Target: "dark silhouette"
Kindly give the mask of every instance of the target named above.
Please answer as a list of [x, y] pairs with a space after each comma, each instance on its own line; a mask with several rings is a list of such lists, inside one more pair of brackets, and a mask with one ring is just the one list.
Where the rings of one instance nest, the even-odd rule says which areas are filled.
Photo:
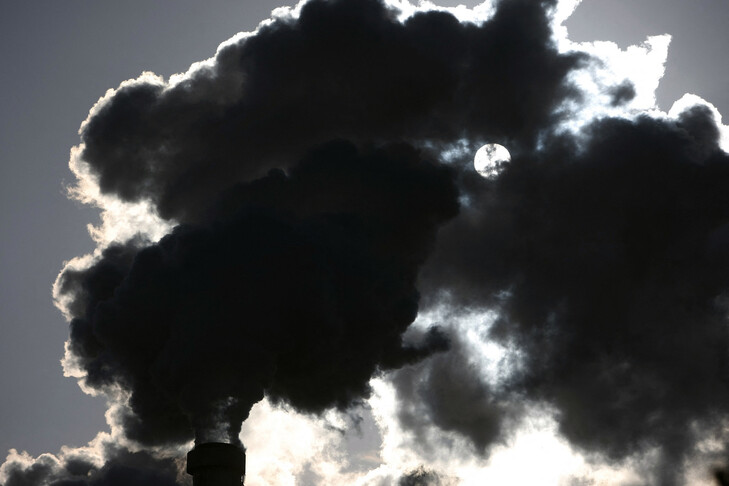
[[[446, 12], [422, 12], [400, 22], [396, 9], [377, 0], [311, 0], [302, 6], [299, 18], [281, 18], [220, 48], [214, 59], [174, 85], [147, 77], [125, 83], [98, 104], [82, 127], [76, 174], [82, 182], [119, 201], [148, 203], [154, 213], [177, 226], [157, 242], [139, 238], [102, 247], [88, 266], [69, 265], [59, 277], [56, 296], [71, 319], [67, 359], [87, 387], [126, 400], [110, 412], [127, 439], [146, 446], [175, 447], [188, 441], [235, 443], [252, 406], [264, 397], [310, 414], [353, 406], [370, 396], [370, 377], [384, 372], [397, 391], [400, 424], [413, 438], [411, 447], [426, 455], [450, 444], [429, 430], [459, 435], [482, 457], [517, 430], [522, 413], [533, 405], [553, 412], [561, 434], [576, 449], [620, 467], [624, 460], [654, 447], [656, 461], [638, 464], [649, 485], [677, 486], [700, 438], [693, 430], [716, 430], [729, 411], [729, 334], [729, 156], [719, 147], [719, 130], [710, 108], [696, 105], [674, 118], [643, 115], [597, 118], [578, 131], [565, 130], [562, 120], [583, 119], [580, 88], [571, 82], [571, 72], [601, 63], [584, 53], [558, 52], [551, 26], [555, 0], [497, 0], [493, 16], [482, 23], [461, 22]], [[495, 387], [474, 362], [475, 354], [458, 327], [459, 312], [493, 312], [495, 323], [476, 323], [481, 338], [509, 350], [516, 360]], [[513, 158], [494, 179], [483, 179], [473, 169], [473, 152], [485, 141], [507, 145]], [[635, 98], [636, 87], [623, 81], [603, 91], [606, 104], [620, 107]], [[418, 313], [437, 312], [439, 326], [412, 339], [406, 332]], [[403, 484], [434, 483], [441, 474], [416, 470]], [[51, 477], [68, 477], [66, 469], [51, 469]]]
[[193, 476], [193, 486], [239, 486], [243, 484], [242, 478], [245, 474], [245, 451], [234, 444], [210, 442], [196, 445], [187, 455], [187, 472]]
[[185, 483], [178, 482], [179, 468], [174, 458], [157, 458], [153, 453], [145, 451], [133, 452], [109, 439], [102, 446], [105, 462], [101, 467], [83, 450], [71, 451], [63, 456], [60, 461], [55, 461], [49, 454], [41, 455], [31, 465], [22, 460], [9, 460], [3, 466], [5, 477], [2, 486], [153, 486], [190, 486]]

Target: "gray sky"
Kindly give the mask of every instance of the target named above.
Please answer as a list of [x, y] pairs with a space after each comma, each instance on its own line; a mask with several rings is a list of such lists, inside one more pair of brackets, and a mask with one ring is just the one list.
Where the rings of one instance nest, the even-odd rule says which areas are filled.
[[[164, 76], [186, 70], [190, 63], [212, 56], [217, 45], [237, 32], [254, 28], [279, 2], [166, 0], [113, 2], [68, 1], [4, 1], [0, 37], [0, 117], [0, 209], [0, 324], [4, 332], [0, 344], [0, 452], [15, 448], [37, 454], [57, 451], [61, 445], [82, 445], [105, 427], [103, 401], [83, 395], [72, 378], [64, 378], [59, 364], [68, 330], [61, 314], [52, 306], [50, 288], [64, 261], [94, 248], [84, 226], [97, 220], [97, 212], [66, 199], [63, 185], [72, 183], [67, 165], [69, 148], [78, 143], [77, 128], [93, 104], [109, 88], [148, 69]], [[666, 75], [658, 92], [660, 108], [666, 109], [686, 91], [694, 92], [716, 105], [725, 116], [729, 113], [728, 68], [723, 55], [728, 44], [725, 26], [729, 24], [729, 1], [717, 0], [585, 0], [567, 24], [573, 40], [614, 40], [622, 47], [642, 41], [646, 35], [669, 33], [673, 35]]]
[[149, 69], [165, 76], [185, 70], [191, 63], [212, 56], [218, 44], [239, 31], [253, 29], [277, 3], [232, 1], [200, 2], [194, 0], [106, 2], [32, 0], [28, 2], [3, 2], [0, 35], [0, 58], [4, 67], [0, 72], [0, 115], [2, 119], [0, 134], [0, 222], [2, 243], [0, 250], [0, 323], [3, 329], [0, 354], [0, 448], [3, 454], [11, 447], [37, 454], [57, 450], [62, 444], [81, 445], [106, 428], [103, 401], [83, 395], [73, 379], [63, 377], [59, 362], [68, 330], [62, 315], [52, 306], [51, 286], [64, 261], [90, 251], [94, 246], [86, 230], [86, 223], [97, 222], [98, 212], [66, 199], [64, 186], [73, 180], [67, 164], [69, 149], [78, 142], [77, 129], [94, 103], [108, 89]]

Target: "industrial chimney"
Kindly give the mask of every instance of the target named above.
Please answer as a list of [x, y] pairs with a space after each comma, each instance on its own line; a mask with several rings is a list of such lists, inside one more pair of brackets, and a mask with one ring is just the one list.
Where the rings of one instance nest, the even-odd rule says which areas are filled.
[[193, 476], [193, 486], [242, 486], [245, 473], [245, 452], [238, 446], [226, 443], [211, 442], [196, 445], [187, 455], [187, 473]]

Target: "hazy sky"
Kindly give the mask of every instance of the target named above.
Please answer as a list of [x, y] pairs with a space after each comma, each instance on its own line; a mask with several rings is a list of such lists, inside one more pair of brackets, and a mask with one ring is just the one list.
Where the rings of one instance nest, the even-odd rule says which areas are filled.
[[[124, 80], [137, 77], [142, 71], [152, 71], [167, 78], [172, 74], [186, 71], [191, 63], [211, 57], [219, 43], [242, 31], [252, 30], [279, 4], [270, 2], [168, 0], [162, 1], [93, 2], [49, 1], [5, 2], [0, 20], [0, 58], [4, 67], [0, 72], [0, 185], [0, 236], [0, 325], [3, 331], [0, 354], [0, 452], [15, 448], [35, 455], [58, 451], [62, 445], [81, 446], [106, 427], [104, 398], [92, 398], [80, 391], [75, 379], [63, 377], [60, 362], [69, 330], [63, 316], [53, 305], [50, 288], [66, 260], [90, 252], [95, 248], [85, 226], [98, 223], [98, 211], [67, 199], [65, 189], [75, 181], [68, 167], [69, 149], [79, 143], [78, 127], [100, 96]], [[658, 107], [665, 111], [686, 92], [695, 93], [716, 106], [721, 113], [729, 113], [729, 66], [724, 60], [729, 40], [729, 3], [723, 0], [584, 0], [566, 24], [572, 41], [611, 40], [623, 48], [640, 43], [648, 36], [667, 33], [672, 35], [665, 75], [657, 92]], [[460, 2], [443, 2], [447, 7]]]
[[2, 124], [0, 149], [2, 164], [2, 224], [0, 322], [7, 333], [2, 341], [1, 376], [3, 387], [1, 449], [18, 448], [37, 454], [58, 449], [62, 444], [83, 444], [104, 427], [104, 404], [81, 393], [73, 379], [63, 378], [59, 363], [68, 331], [61, 315], [52, 305], [50, 288], [64, 261], [93, 249], [85, 225], [98, 222], [98, 212], [66, 199], [65, 186], [73, 180], [67, 164], [70, 147], [78, 143], [77, 129], [94, 103], [108, 89], [149, 69], [165, 76], [185, 70], [193, 62], [210, 57], [219, 43], [237, 32], [254, 28], [277, 5], [229, 1], [216, 3], [189, 1], [161, 2], [44, 2], [6, 2], [2, 19], [2, 84]]

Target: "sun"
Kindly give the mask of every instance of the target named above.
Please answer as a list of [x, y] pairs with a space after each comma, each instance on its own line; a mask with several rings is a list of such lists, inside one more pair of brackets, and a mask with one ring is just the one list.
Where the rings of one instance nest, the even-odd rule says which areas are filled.
[[474, 169], [483, 177], [489, 179], [493, 179], [497, 177], [503, 169], [511, 160], [511, 156], [508, 150], [503, 145], [491, 143], [483, 146], [476, 152], [474, 159]]

